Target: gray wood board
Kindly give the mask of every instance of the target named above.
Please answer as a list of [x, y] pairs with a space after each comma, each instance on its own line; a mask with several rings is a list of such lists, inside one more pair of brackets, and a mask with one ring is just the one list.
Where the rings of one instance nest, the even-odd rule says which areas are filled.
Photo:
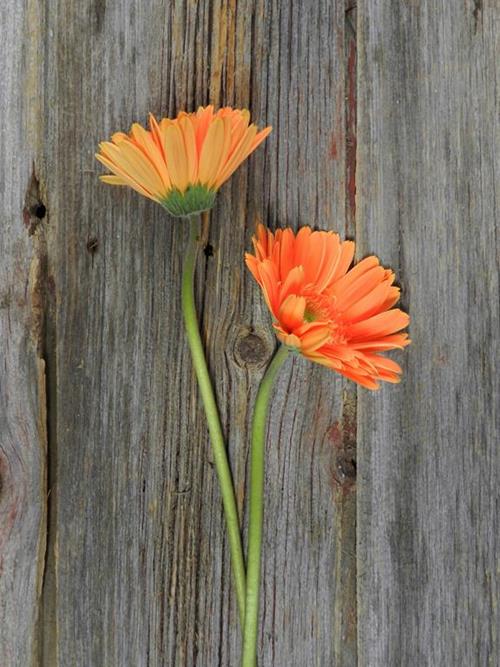
[[33, 173], [33, 161], [37, 148], [40, 126], [36, 103], [40, 70], [35, 55], [36, 41], [25, 43], [29, 21], [34, 15], [30, 7], [13, 12], [3, 5], [0, 9], [0, 60], [2, 67], [0, 153], [2, 161], [0, 184], [0, 526], [0, 665], [30, 665], [37, 651], [37, 628], [45, 549], [46, 487], [45, 369], [43, 358], [44, 323], [44, 238], [29, 235], [38, 221], [36, 216], [38, 189]]
[[[210, 366], [216, 380], [241, 509], [245, 500], [251, 408], [259, 380], [276, 344], [263, 299], [242, 263], [257, 217], [274, 226], [311, 224], [343, 231], [345, 206], [344, 3], [292, 2], [85, 2], [52, 0], [43, 22], [45, 70], [44, 145], [38, 169], [47, 196], [48, 268], [55, 285], [56, 313], [46, 362], [57, 378], [51, 414], [50, 462], [51, 478], [49, 549], [44, 592], [43, 662], [52, 665], [213, 667], [238, 664], [240, 637], [221, 506], [204, 420], [183, 335], [179, 300], [181, 257], [187, 238], [181, 222], [170, 219], [159, 207], [129, 191], [100, 185], [94, 154], [98, 141], [138, 120], [144, 123], [150, 110], [160, 117], [207, 102], [248, 106], [257, 122], [274, 124], [273, 136], [222, 189], [213, 213], [208, 240], [213, 254], [200, 255], [197, 285]], [[336, 569], [335, 468], [339, 445], [331, 428], [342, 428], [342, 381], [322, 368], [290, 359], [276, 387], [269, 434], [261, 643], [261, 665], [332, 665], [344, 642], [355, 653], [355, 633], [335, 633], [335, 599], [352, 606], [355, 601], [336, 596], [336, 583], [353, 564], [352, 551]]]
[[358, 4], [358, 236], [363, 253], [376, 253], [397, 271], [403, 290], [403, 305], [410, 309], [412, 345], [405, 355], [405, 378], [397, 391], [385, 390], [375, 397], [363, 392], [358, 404], [358, 645], [360, 666], [450, 665], [490, 666], [500, 664], [499, 631], [499, 486], [500, 476], [498, 404], [499, 302], [498, 298], [499, 104], [500, 7], [493, 2], [389, 2], [375, 0]]

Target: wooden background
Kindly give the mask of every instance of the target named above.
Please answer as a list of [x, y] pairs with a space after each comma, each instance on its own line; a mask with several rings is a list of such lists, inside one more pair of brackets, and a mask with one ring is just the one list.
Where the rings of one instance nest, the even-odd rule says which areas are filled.
[[288, 361], [276, 388], [269, 432], [260, 667], [499, 666], [500, 482], [498, 353], [499, 329], [498, 268], [500, 5], [496, 0], [364, 0], [359, 3], [329, 0], [149, 0], [4, 0], [1, 5], [0, 178], [0, 664], [4, 667], [210, 667], [238, 665], [240, 639], [220, 500], [207, 435], [180, 321], [180, 264], [187, 231], [157, 206], [128, 191], [99, 184], [94, 153], [98, 141], [152, 112], [161, 117], [206, 103], [248, 106], [257, 121], [275, 126], [270, 139], [221, 190], [198, 269], [198, 294], [210, 364], [218, 389], [242, 516], [248, 470], [248, 432], [252, 399], [275, 344], [263, 299], [241, 263], [257, 218], [273, 226], [313, 224], [358, 239], [358, 257], [373, 252], [397, 272], [411, 317], [412, 346], [402, 355], [404, 382], [371, 394], [301, 360]]

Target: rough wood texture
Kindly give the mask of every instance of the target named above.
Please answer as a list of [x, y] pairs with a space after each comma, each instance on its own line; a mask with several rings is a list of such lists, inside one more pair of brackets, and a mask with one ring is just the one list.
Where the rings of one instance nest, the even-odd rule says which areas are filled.
[[45, 372], [43, 357], [44, 323], [43, 275], [45, 262], [42, 235], [29, 236], [39, 221], [37, 181], [33, 174], [33, 161], [38, 142], [37, 85], [39, 70], [32, 43], [23, 46], [29, 20], [34, 14], [30, 7], [16, 12], [2, 6], [0, 13], [1, 32], [0, 59], [2, 70], [0, 153], [2, 160], [0, 187], [0, 447], [0, 664], [5, 665], [29, 665], [35, 655], [38, 617], [45, 548], [46, 487], [45, 478], [46, 418]]
[[[495, 262], [497, 199], [499, 10], [494, 0], [446, 4], [422, 0], [355, 2], [351, 0], [189, 0], [47, 0], [4, 0], [0, 9], [2, 78], [0, 289], [0, 662], [4, 667], [231, 667], [238, 664], [240, 641], [221, 506], [205, 424], [182, 331], [179, 297], [181, 257], [187, 231], [152, 203], [129, 191], [100, 185], [94, 153], [98, 141], [152, 112], [161, 117], [208, 102], [250, 106], [254, 119], [275, 126], [270, 139], [224, 187], [218, 199], [198, 269], [199, 305], [244, 520], [250, 411], [258, 383], [275, 345], [266, 307], [241, 262], [257, 217], [274, 226], [312, 224], [358, 238], [360, 256], [375, 252], [398, 272], [412, 320], [413, 346], [406, 352], [404, 384], [369, 394], [308, 363], [289, 359], [277, 385], [269, 435], [260, 667], [451, 665], [498, 665], [499, 456], [494, 434], [498, 424], [498, 279]], [[356, 509], [356, 448], [360, 446], [361, 498]]]
[[500, 483], [498, 348], [500, 322], [498, 294], [499, 102], [500, 7], [494, 2], [437, 3], [375, 0], [358, 4], [358, 236], [363, 253], [375, 252], [396, 269], [403, 288], [403, 300], [412, 315], [411, 334], [414, 343], [406, 355], [405, 379], [397, 391], [384, 390], [378, 397], [362, 393], [358, 407], [358, 538], [359, 664], [372, 666], [449, 665], [491, 666], [500, 664], [499, 629], [499, 493]]

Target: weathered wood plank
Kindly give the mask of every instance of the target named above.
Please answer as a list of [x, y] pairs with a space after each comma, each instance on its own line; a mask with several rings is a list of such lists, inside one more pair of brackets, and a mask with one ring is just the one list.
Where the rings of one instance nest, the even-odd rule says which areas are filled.
[[[44, 132], [47, 138], [43, 176], [54, 234], [48, 247], [57, 300], [55, 364], [57, 377], [51, 510], [56, 532], [50, 551], [45, 601], [46, 614], [55, 607], [57, 624], [46, 628], [45, 664], [76, 665], [220, 666], [238, 664], [239, 632], [220, 502], [205, 426], [182, 332], [179, 298], [180, 259], [186, 239], [181, 223], [171, 220], [156, 206], [127, 191], [100, 186], [93, 154], [98, 140], [136, 120], [145, 121], [149, 110], [162, 116], [203, 103], [249, 105], [256, 120], [274, 124], [273, 137], [223, 189], [213, 214], [206, 255], [200, 261], [198, 279], [210, 364], [217, 379], [239, 499], [243, 507], [248, 454], [249, 411], [260, 378], [275, 343], [264, 304], [241, 261], [258, 216], [273, 226], [311, 224], [343, 230], [345, 209], [344, 2], [266, 2], [262, 0], [179, 2], [121, 0], [115, 3], [53, 0], [47, 16], [47, 66], [44, 84], [49, 101]], [[322, 369], [297, 361], [288, 364], [277, 387], [270, 431], [261, 650], [263, 665], [333, 665], [342, 650], [339, 639], [334, 650], [335, 600], [335, 500], [338, 481], [331, 474], [337, 463], [339, 441], [331, 434], [336, 422], [342, 426], [342, 382]]]
[[[274, 225], [311, 223], [357, 233], [361, 253], [376, 252], [398, 271], [413, 320], [404, 384], [398, 389], [384, 388], [378, 397], [363, 392], [356, 431], [356, 393], [323, 370], [300, 362], [289, 363], [278, 386], [270, 435], [262, 626], [262, 664], [356, 665], [354, 584], [355, 442], [361, 441], [361, 505], [358, 511], [360, 665], [497, 664], [499, 657], [498, 624], [498, 390], [494, 364], [498, 343], [498, 277], [495, 264], [498, 125], [499, 12], [494, 2], [465, 3], [458, 10], [429, 2], [365, 3], [359, 9], [361, 48], [358, 219], [354, 212], [355, 116], [353, 35], [345, 32], [344, 3], [210, 2], [51, 2], [45, 15], [36, 2], [6, 3], [1, 7], [3, 82], [0, 100], [4, 129], [0, 136], [3, 165], [0, 252], [0, 332], [3, 343], [0, 395], [0, 664], [54, 664], [236, 665], [239, 639], [220, 504], [204, 424], [180, 327], [178, 289], [183, 231], [147, 201], [99, 186], [92, 154], [98, 139], [152, 110], [160, 115], [203, 102], [248, 104], [257, 119], [276, 125], [272, 139], [224, 189], [215, 210], [199, 280], [211, 366], [229, 400], [221, 405], [242, 507], [245, 493], [249, 407], [274, 343], [261, 297], [240, 263], [257, 216]], [[47, 405], [49, 433], [49, 528], [46, 534], [45, 463]], [[43, 572], [43, 606], [38, 605]], [[49, 545], [44, 573], [45, 539]]]
[[495, 2], [373, 2], [358, 3], [359, 104], [358, 109], [358, 237], [363, 253], [374, 252], [397, 271], [403, 290], [403, 304], [410, 309], [413, 344], [405, 356], [405, 377], [399, 389], [384, 388], [377, 397], [364, 393], [359, 400], [358, 447], [358, 539], [359, 663], [368, 666], [451, 665], [500, 665], [499, 628], [499, 494], [500, 482], [498, 353], [499, 327], [498, 293], [499, 97], [500, 10]]
[[45, 414], [44, 321], [45, 259], [43, 230], [31, 235], [37, 225], [43, 226], [39, 197], [34, 165], [39, 135], [39, 68], [35, 54], [39, 43], [36, 9], [31, 2], [13, 12], [8, 2], [0, 7], [0, 60], [2, 67], [0, 152], [2, 163], [0, 185], [0, 461], [0, 664], [10, 667], [25, 667], [36, 663], [38, 604], [44, 565], [45, 547], [46, 487], [45, 478], [46, 418]]

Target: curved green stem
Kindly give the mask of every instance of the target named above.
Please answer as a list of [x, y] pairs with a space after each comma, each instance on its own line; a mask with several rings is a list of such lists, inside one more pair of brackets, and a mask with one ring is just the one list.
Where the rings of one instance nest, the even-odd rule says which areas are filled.
[[257, 650], [261, 555], [263, 516], [263, 498], [266, 426], [270, 395], [275, 378], [288, 353], [288, 349], [282, 345], [276, 353], [261, 382], [256, 399], [254, 411], [252, 430], [250, 481], [250, 502], [248, 542], [247, 579], [242, 667], [255, 667]]
[[243, 628], [245, 612], [245, 570], [239, 521], [232, 478], [219, 416], [200, 334], [194, 299], [194, 277], [200, 227], [198, 215], [189, 219], [190, 230], [188, 246], [184, 259], [182, 278], [182, 305], [185, 327], [193, 363], [207, 419], [216, 470], [218, 475], [226, 521], [241, 624]]

